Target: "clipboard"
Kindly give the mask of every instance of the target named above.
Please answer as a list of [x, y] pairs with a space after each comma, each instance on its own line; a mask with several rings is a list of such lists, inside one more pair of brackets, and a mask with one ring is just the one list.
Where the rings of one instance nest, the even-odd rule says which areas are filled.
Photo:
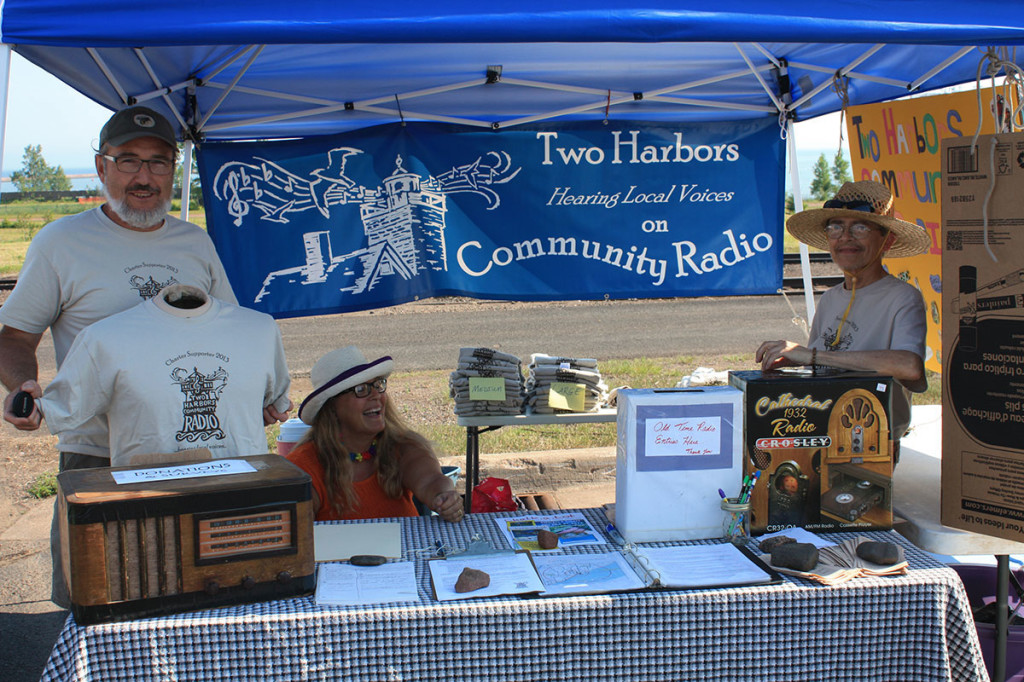
[[[439, 602], [495, 596], [533, 594], [543, 591], [544, 587], [529, 550], [495, 549], [482, 539], [474, 538], [462, 552], [429, 559], [427, 565], [431, 580], [432, 597]], [[466, 567], [481, 570], [492, 576], [491, 584], [472, 592], [456, 593], [453, 588], [459, 575]]]

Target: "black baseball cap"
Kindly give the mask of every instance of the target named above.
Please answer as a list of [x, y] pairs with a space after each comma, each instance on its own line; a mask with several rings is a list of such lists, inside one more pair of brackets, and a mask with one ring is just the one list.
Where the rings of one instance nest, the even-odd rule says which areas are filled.
[[177, 142], [174, 129], [165, 117], [150, 108], [142, 106], [133, 106], [119, 111], [112, 116], [102, 128], [99, 141], [100, 149], [107, 145], [118, 146], [141, 137], [154, 137], [163, 141], [176, 150]]

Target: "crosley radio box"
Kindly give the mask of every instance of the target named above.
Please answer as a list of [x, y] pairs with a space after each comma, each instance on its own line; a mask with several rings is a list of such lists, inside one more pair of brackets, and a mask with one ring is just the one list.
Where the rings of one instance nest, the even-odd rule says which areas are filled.
[[779, 371], [730, 371], [730, 383], [744, 393], [744, 475], [761, 472], [751, 496], [751, 531], [754, 535], [797, 527], [820, 531], [891, 529], [892, 525], [892, 448], [890, 428], [892, 378], [871, 373], [846, 372], [827, 368], [789, 368]]
[[1024, 540], [1024, 268], [1024, 133], [978, 136], [976, 153], [972, 153], [970, 137], [942, 140], [942, 337], [943, 391], [941, 505], [941, 520], [944, 525], [1019, 542]]
[[722, 514], [718, 489], [737, 489], [741, 481], [741, 392], [727, 386], [683, 389], [631, 389], [618, 391], [615, 525], [625, 539], [631, 542], [646, 542], [714, 538], [722, 536]]
[[58, 474], [62, 555], [74, 616], [80, 625], [308, 594], [314, 589], [313, 515], [310, 476], [287, 460], [274, 454], [185, 463], [73, 470]]

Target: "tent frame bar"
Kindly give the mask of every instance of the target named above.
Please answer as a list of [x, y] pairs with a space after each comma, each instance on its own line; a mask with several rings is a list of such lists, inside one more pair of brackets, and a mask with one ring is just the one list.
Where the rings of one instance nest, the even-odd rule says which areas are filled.
[[[498, 130], [642, 101], [747, 112], [778, 112], [792, 118], [799, 109], [831, 86], [831, 81], [823, 81], [791, 105], [783, 102], [763, 76], [763, 72], [780, 68], [782, 61], [761, 44], [733, 42], [733, 46], [747, 65], [746, 69], [638, 93], [505, 77], [477, 79], [357, 101], [340, 102], [330, 99], [296, 95], [243, 86], [239, 83], [265, 49], [265, 45], [243, 46], [215, 67], [207, 77], [197, 77], [168, 86], [160, 84], [142, 49], [134, 48], [136, 56], [157, 87], [153, 90], [129, 96], [117, 81], [97, 50], [89, 47], [90, 54], [124, 103], [138, 103], [161, 97], [169, 103], [169, 94], [192, 86], [219, 89], [223, 91], [194, 127], [184, 126], [200, 139], [204, 134], [281, 121], [313, 117], [345, 110], [392, 117], [398, 120], [414, 119], [443, 122]], [[466, 88], [495, 84], [551, 90], [568, 93], [596, 96], [595, 102], [504, 120], [483, 120], [439, 114], [429, 114], [402, 107], [380, 105], [451, 92]], [[857, 72], [856, 67], [885, 47], [878, 43], [871, 46], [849, 63], [839, 69], [801, 62], [791, 62], [787, 66], [892, 86], [906, 92], [913, 92], [929, 79], [976, 48], [965, 47], [910, 83]], [[270, 116], [252, 118], [221, 125], [208, 125], [212, 117], [232, 92], [313, 105], [309, 108]], [[683, 91], [753, 75], [774, 106], [748, 105], [676, 96]], [[232, 64], [244, 58], [245, 63], [229, 84], [218, 82], [214, 79]], [[755, 65], [743, 47], [748, 44], [768, 60], [764, 65]]]

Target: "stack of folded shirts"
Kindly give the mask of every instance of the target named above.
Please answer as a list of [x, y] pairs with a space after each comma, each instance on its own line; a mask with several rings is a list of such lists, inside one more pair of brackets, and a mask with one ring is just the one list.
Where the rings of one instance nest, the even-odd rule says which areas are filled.
[[526, 400], [529, 411], [536, 414], [551, 414], [578, 411], [551, 407], [549, 403], [552, 383], [559, 382], [573, 384], [580, 384], [584, 386], [584, 411], [589, 412], [596, 411], [606, 402], [608, 395], [608, 387], [602, 380], [596, 359], [559, 357], [542, 354], [532, 354], [526, 384]]
[[[458, 368], [450, 374], [449, 383], [450, 394], [455, 401], [455, 414], [459, 416], [491, 416], [516, 415], [522, 412], [524, 401], [524, 382], [520, 358], [513, 355], [486, 348], [460, 348]], [[470, 381], [471, 377], [502, 377], [505, 382], [505, 400], [470, 400]]]

